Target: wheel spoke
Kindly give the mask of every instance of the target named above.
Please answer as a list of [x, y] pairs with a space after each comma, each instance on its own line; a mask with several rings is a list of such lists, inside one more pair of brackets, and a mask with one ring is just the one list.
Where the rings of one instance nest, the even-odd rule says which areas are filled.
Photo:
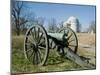
[[47, 48], [41, 47], [39, 45], [39, 50], [38, 50], [42, 57], [43, 57], [45, 53], [45, 49]]
[[34, 53], [34, 51], [30, 54], [29, 58], [29, 60]]
[[35, 63], [36, 54], [34, 52], [33, 61], [34, 65], [36, 62]]
[[27, 50], [26, 52], [32, 51], [32, 48], [28, 49]]
[[36, 51], [35, 61], [36, 63], [34, 64], [38, 64], [38, 56]]
[[36, 53], [36, 59], [37, 63], [35, 64], [39, 64], [41, 62], [38, 51]]
[[25, 43], [26, 47], [28, 48], [32, 48], [32, 45], [34, 44], [30, 43]]
[[39, 36], [40, 28], [38, 28], [38, 34], [37, 38], [39, 39]]
[[40, 57], [40, 61], [42, 61], [43, 54], [42, 54], [40, 50], [38, 50], [38, 53]]
[[36, 28], [34, 26], [34, 37], [36, 40]]
[[34, 65], [35, 64], [39, 64], [41, 62], [38, 52], [34, 53], [33, 60]]
[[40, 49], [45, 49], [45, 47], [39, 46], [37, 47]]
[[42, 60], [41, 61], [41, 56], [37, 50], [38, 62], [39, 64]]
[[43, 32], [38, 39], [38, 43], [40, 43], [40, 39], [41, 40], [43, 36]]
[[72, 32], [69, 37], [66, 39], [69, 40], [71, 38], [72, 34]]
[[69, 46], [76, 47], [76, 45], [67, 45]]
[[40, 28], [37, 28], [37, 30], [36, 39], [35, 39], [37, 43], [39, 42], [39, 38]]
[[35, 42], [35, 37], [34, 39], [35, 36], [31, 30], [30, 33], [32, 36]]
[[68, 41], [68, 43], [72, 43], [70, 42], [75, 41], [75, 39], [71, 39], [73, 40]]
[[27, 36], [30, 43], [34, 44], [34, 40], [29, 36]]
[[44, 44], [45, 42], [44, 38], [43, 40], [42, 38], [38, 45]]
[[38, 51], [41, 57], [41, 61], [43, 57], [43, 54], [40, 49]]

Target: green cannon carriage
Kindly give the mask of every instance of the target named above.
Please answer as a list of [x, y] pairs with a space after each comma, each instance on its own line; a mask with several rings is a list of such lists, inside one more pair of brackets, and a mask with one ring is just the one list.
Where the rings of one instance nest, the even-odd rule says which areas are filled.
[[88, 68], [95, 68], [95, 66], [87, 62], [80, 58], [80, 56], [78, 56], [77, 51], [78, 45], [78, 41], [77, 37], [75, 33], [72, 29], [68, 27], [64, 27], [59, 30], [58, 32], [54, 33], [50, 33], [46, 32], [45, 28], [43, 26], [39, 25], [34, 25], [28, 29], [25, 36], [24, 45], [24, 49], [25, 57], [31, 62], [36, 65], [41, 65], [39, 66], [45, 65], [46, 62], [48, 57], [49, 51], [51, 49], [52, 49], [56, 48], [57, 52], [61, 55], [64, 55], [65, 56], [76, 63], [83, 67]]

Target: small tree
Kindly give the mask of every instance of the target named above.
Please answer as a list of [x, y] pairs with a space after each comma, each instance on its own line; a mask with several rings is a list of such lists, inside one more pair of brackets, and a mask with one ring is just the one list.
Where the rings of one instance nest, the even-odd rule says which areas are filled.
[[92, 32], [96, 33], [96, 26], [95, 21], [91, 21], [89, 26], [88, 31], [89, 32], [94, 31]]

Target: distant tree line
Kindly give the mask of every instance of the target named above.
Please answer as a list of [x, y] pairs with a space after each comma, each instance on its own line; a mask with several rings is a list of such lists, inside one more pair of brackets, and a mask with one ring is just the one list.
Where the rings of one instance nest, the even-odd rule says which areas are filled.
[[[44, 17], [38, 16], [38, 18], [34, 12], [36, 11], [32, 12], [34, 11], [31, 11], [31, 8], [27, 7], [26, 3], [22, 1], [14, 1], [12, 0], [11, 7], [11, 20], [12, 30], [12, 34], [15, 35], [19, 36], [21, 34], [25, 34], [28, 28], [34, 24], [43, 25], [47, 24], [46, 25], [47, 28], [46, 28], [48, 32], [57, 32], [61, 27], [62, 29], [63, 25], [64, 22], [62, 21], [58, 23], [57, 22], [55, 18], [53, 17], [48, 20], [47, 21]], [[92, 30], [96, 31], [95, 28], [95, 22], [91, 22], [91, 23], [88, 29], [89, 30], [94, 29]], [[81, 27], [81, 23], [79, 26], [79, 30], [78, 30], [80, 33], [81, 29], [80, 31]]]

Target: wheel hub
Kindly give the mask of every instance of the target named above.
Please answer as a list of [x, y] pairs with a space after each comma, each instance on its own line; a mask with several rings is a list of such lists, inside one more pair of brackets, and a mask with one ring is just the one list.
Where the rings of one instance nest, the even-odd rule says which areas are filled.
[[36, 53], [38, 50], [38, 45], [37, 44], [33, 44], [33, 49]]

